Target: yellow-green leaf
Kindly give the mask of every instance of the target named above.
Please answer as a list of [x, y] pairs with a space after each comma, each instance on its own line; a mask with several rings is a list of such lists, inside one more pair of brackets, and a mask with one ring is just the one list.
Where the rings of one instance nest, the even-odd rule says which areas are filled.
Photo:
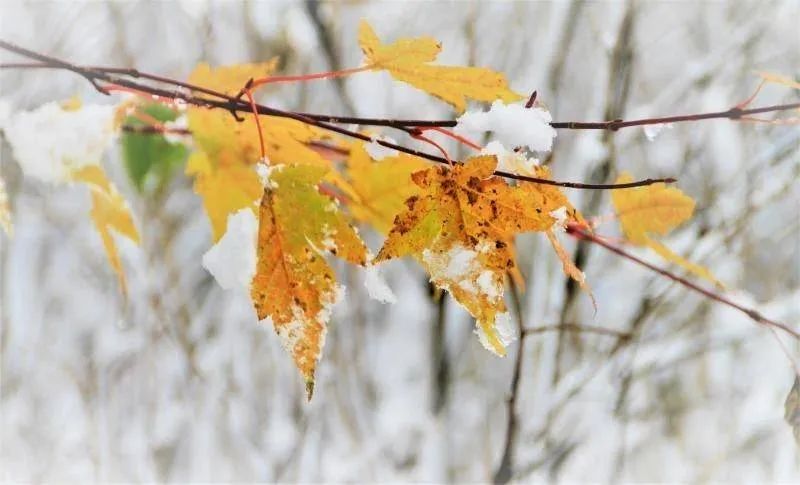
[[366, 248], [355, 231], [346, 221], [333, 201], [319, 192], [317, 187], [327, 171], [324, 167], [298, 165], [294, 166], [278, 166], [271, 169], [267, 187], [261, 200], [259, 212], [258, 255], [256, 274], [252, 282], [251, 295], [259, 320], [269, 319], [280, 337], [284, 347], [292, 356], [305, 381], [309, 400], [313, 391], [315, 369], [320, 357], [332, 305], [336, 302], [339, 291], [333, 271], [324, 258], [324, 252], [329, 252], [354, 264], [364, 265], [366, 261]]

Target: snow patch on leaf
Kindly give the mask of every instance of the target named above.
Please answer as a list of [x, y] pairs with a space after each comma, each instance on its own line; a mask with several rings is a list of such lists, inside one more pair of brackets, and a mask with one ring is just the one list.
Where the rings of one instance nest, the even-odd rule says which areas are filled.
[[256, 171], [259, 177], [260, 182], [264, 188], [273, 189], [278, 189], [278, 183], [270, 177], [275, 170], [279, 170], [283, 165], [273, 166], [269, 165], [268, 160], [264, 160], [256, 165]]
[[568, 217], [566, 205], [559, 208], [549, 212], [549, 215], [555, 219], [552, 229], [553, 231], [557, 231], [564, 232], [568, 221]]
[[[517, 339], [517, 334], [510, 316], [508, 312], [498, 313], [495, 319], [493, 328], [497, 337], [505, 348]], [[483, 328], [479, 326], [475, 330], [480, 342], [487, 350], [495, 352], [495, 348], [491, 344], [489, 338]]]
[[255, 214], [249, 209], [242, 209], [228, 217], [227, 229], [222, 238], [203, 255], [202, 261], [203, 267], [209, 271], [223, 289], [249, 288], [256, 269], [256, 255], [258, 224]]
[[72, 173], [88, 165], [98, 165], [104, 153], [113, 143], [116, 133], [114, 125], [116, 107], [112, 105], [85, 105], [77, 109], [66, 109], [59, 103], [51, 102], [31, 111], [18, 112], [9, 116], [3, 124], [3, 129], [16, 158], [26, 175], [50, 183], [58, 183], [68, 181]]
[[541, 108], [528, 108], [520, 104], [505, 104], [499, 101], [493, 102], [489, 111], [469, 111], [457, 119], [456, 132], [467, 136], [485, 132], [492, 132], [494, 137], [503, 145], [512, 147], [526, 146], [533, 151], [551, 151], [556, 132], [550, 125], [552, 118], [549, 112]]
[[535, 158], [528, 158], [523, 154], [506, 148], [498, 141], [491, 141], [480, 152], [481, 155], [495, 155], [498, 161], [496, 170], [513, 173], [530, 175], [541, 162]]

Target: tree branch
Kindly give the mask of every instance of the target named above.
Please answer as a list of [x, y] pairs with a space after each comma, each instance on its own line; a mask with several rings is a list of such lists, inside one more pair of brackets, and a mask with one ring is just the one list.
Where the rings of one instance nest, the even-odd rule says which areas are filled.
[[567, 233], [575, 237], [601, 246], [614, 253], [662, 275], [712, 300], [737, 310], [744, 314], [756, 323], [774, 327], [782, 330], [800, 341], [800, 332], [785, 324], [769, 319], [754, 309], [743, 306], [732, 301], [725, 297], [700, 286], [667, 270], [658, 267], [614, 245], [570, 222], [567, 227]]

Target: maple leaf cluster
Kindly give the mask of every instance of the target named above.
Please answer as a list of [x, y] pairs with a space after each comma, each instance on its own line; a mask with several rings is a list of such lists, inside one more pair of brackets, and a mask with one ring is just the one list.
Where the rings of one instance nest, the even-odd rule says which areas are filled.
[[[184, 168], [207, 213], [214, 245], [203, 262], [226, 288], [240, 283], [248, 291], [259, 320], [272, 325], [302, 375], [310, 398], [333, 306], [343, 292], [326, 257], [330, 254], [357, 266], [373, 266], [401, 256], [412, 256], [425, 268], [435, 286], [450, 293], [476, 320], [476, 333], [485, 347], [500, 356], [516, 335], [503, 297], [509, 277], [522, 287], [522, 276], [517, 266], [514, 241], [519, 232], [541, 232], [550, 242], [566, 273], [591, 295], [585, 275], [577, 268], [558, 238], [569, 225], [593, 229], [558, 186], [526, 181], [510, 181], [495, 174], [498, 169], [547, 181], [551, 172], [531, 155], [550, 149], [555, 134], [545, 108], [515, 104], [524, 97], [511, 90], [504, 75], [485, 68], [435, 65], [441, 46], [434, 38], [404, 38], [385, 45], [365, 21], [357, 34], [366, 63], [356, 71], [383, 71], [450, 104], [459, 114], [466, 110], [468, 101], [493, 103], [490, 111], [469, 111], [460, 118], [457, 129], [491, 131], [498, 137], [483, 148], [452, 132], [448, 135], [479, 151], [464, 161], [439, 166], [412, 154], [376, 150], [376, 142], [349, 141], [297, 119], [256, 114], [239, 119], [222, 109], [172, 104], [134, 97], [124, 100], [104, 121], [91, 150], [76, 153], [68, 146], [48, 147], [40, 143], [31, 148], [30, 133], [46, 122], [83, 127], [90, 108], [75, 103], [45, 106], [2, 126], [25, 172], [36, 176], [47, 159], [48, 182], [88, 185], [92, 201], [91, 218], [100, 236], [108, 259], [125, 292], [124, 271], [111, 230], [138, 244], [139, 236], [130, 208], [100, 166], [101, 155], [123, 123], [163, 127], [162, 134], [122, 134], [129, 174], [140, 190], [159, 177], [139, 159], [187, 160]], [[657, 185], [613, 191], [612, 201], [626, 241], [646, 247], [700, 277], [718, 283], [709, 271], [684, 259], [653, 238], [664, 235], [691, 217], [695, 203], [678, 189]], [[200, 63], [188, 79], [193, 84], [231, 96], [252, 95], [248, 87], [269, 84], [279, 63], [273, 61], [215, 68]], [[387, 238], [373, 259], [355, 225], [370, 227]], [[11, 227], [3, 191], [0, 195], [0, 223]], [[170, 138], [169, 128], [185, 130], [183, 139]], [[631, 181], [624, 173], [618, 182]]]

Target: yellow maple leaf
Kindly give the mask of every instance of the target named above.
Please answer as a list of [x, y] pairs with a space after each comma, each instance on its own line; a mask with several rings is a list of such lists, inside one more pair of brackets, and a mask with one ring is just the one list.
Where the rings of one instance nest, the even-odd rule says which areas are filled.
[[252, 282], [251, 295], [259, 320], [270, 319], [285, 348], [291, 355], [305, 381], [309, 400], [313, 391], [315, 369], [320, 357], [331, 306], [337, 301], [338, 289], [333, 271], [324, 258], [323, 252], [327, 251], [351, 263], [364, 265], [366, 261], [366, 249], [355, 231], [346, 221], [333, 201], [319, 192], [317, 187], [328, 169], [316, 166], [296, 165], [292, 166], [276, 166], [270, 170], [268, 184], [261, 200], [259, 212], [258, 257], [256, 272]]
[[492, 176], [498, 160], [493, 156], [481, 156], [469, 159], [462, 165], [433, 167], [413, 174], [412, 178], [422, 191], [422, 195], [410, 197], [405, 203], [406, 207], [396, 218], [388, 237], [376, 258], [376, 262], [411, 254], [419, 259], [439, 288], [445, 289], [475, 317], [482, 343], [490, 350], [499, 355], [505, 355], [505, 347], [511, 340], [510, 318], [503, 299], [505, 274], [516, 267], [509, 244], [516, 233], [527, 231], [548, 231], [557, 220], [541, 207], [547, 197], [538, 191], [509, 186], [502, 178]]
[[788, 77], [772, 73], [766, 72], [758, 72], [758, 75], [765, 81], [783, 85], [795, 89], [800, 89], [800, 83], [793, 79]]
[[389, 233], [394, 217], [404, 208], [404, 201], [410, 197], [419, 194], [420, 189], [411, 179], [411, 174], [424, 168], [429, 164], [420, 158], [405, 154], [385, 158], [379, 161], [373, 161], [364, 147], [364, 143], [354, 143], [350, 148], [350, 152], [347, 162], [347, 167], [351, 188], [348, 194], [351, 198], [348, 208], [356, 219], [371, 224], [375, 229], [384, 234]]
[[358, 41], [366, 58], [367, 66], [373, 70], [387, 70], [393, 78], [410, 84], [439, 98], [455, 107], [458, 112], [462, 112], [466, 107], [466, 98], [490, 102], [498, 99], [507, 103], [517, 101], [524, 97], [510, 90], [505, 76], [487, 68], [431, 65], [441, 50], [440, 44], [432, 37], [402, 38], [390, 44], [382, 44], [375, 32], [366, 21], [362, 20], [359, 26]]
[[[561, 190], [557, 186], [540, 184], [529, 182], [521, 182], [520, 186], [529, 193], [532, 201], [537, 208], [550, 215], [563, 210], [564, 223], [572, 222], [582, 226], [587, 225], [585, 220], [578, 210], [574, 207]], [[596, 309], [596, 302], [584, 274], [576, 265], [558, 239], [554, 226], [544, 232], [562, 265], [563, 272], [578, 283], [581, 288], [589, 294], [593, 304]], [[545, 179], [551, 179], [549, 168], [542, 166], [536, 166], [528, 173], [533, 177]]]
[[277, 69], [278, 59], [274, 58], [269, 61], [261, 63], [246, 63], [213, 68], [207, 63], [198, 63], [189, 77], [189, 83], [233, 96], [237, 95], [250, 79], [259, 79], [270, 75]]
[[[615, 190], [611, 194], [612, 201], [625, 238], [632, 244], [649, 247], [666, 260], [682, 267], [688, 271], [719, 286], [723, 286], [708, 269], [687, 260], [652, 238], [651, 235], [663, 236], [691, 217], [695, 206], [694, 200], [676, 188], [666, 186], [663, 182], [647, 186]], [[628, 173], [622, 173], [615, 183], [628, 183], [634, 180]]]
[[108, 179], [102, 168], [97, 165], [88, 165], [72, 172], [72, 179], [86, 184], [91, 188], [92, 202], [91, 217], [94, 225], [102, 240], [108, 261], [117, 275], [122, 292], [126, 293], [126, 281], [116, 244], [111, 233], [112, 229], [137, 244], [139, 243], [139, 235], [128, 207], [125, 201], [114, 186]]
[[225, 162], [213, 166], [205, 152], [195, 152], [189, 158], [186, 168], [186, 174], [194, 177], [194, 191], [202, 197], [204, 206], [211, 224], [213, 241], [218, 241], [226, 232], [228, 216], [235, 213], [244, 208], [249, 208], [256, 213], [256, 204], [262, 193], [262, 186], [254, 166], [235, 162]]
[[[252, 116], [246, 115], [243, 121], [238, 121], [225, 110], [190, 107], [187, 111], [188, 124], [198, 151], [190, 157], [186, 170], [186, 174], [195, 176], [194, 190], [203, 198], [205, 208], [211, 222], [214, 241], [218, 240], [225, 232], [228, 216], [245, 207], [251, 207], [254, 211], [261, 194], [261, 187], [254, 167], [261, 158], [258, 127]], [[275, 165], [284, 164], [304, 164], [327, 167], [331, 163], [307, 145], [310, 141], [327, 139], [331, 136], [324, 131], [296, 120], [271, 116], [260, 116], [262, 131], [268, 163]], [[199, 64], [189, 78], [191, 82], [235, 95], [250, 77], [263, 77], [274, 70], [275, 61], [261, 64], [248, 64], [229, 66], [212, 69], [206, 64]], [[337, 172], [330, 172], [327, 176], [333, 184], [345, 184]]]

